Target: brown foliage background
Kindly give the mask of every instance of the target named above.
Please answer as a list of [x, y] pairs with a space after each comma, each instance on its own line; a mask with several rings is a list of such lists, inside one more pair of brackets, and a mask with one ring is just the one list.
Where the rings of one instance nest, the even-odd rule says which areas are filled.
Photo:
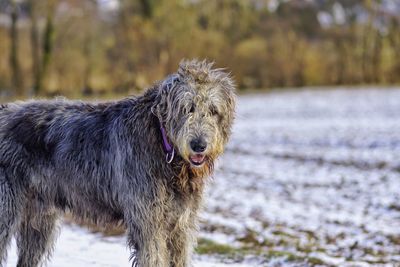
[[78, 0], [0, 0], [0, 93], [4, 96], [61, 95], [78, 96], [84, 94], [125, 94], [141, 90], [153, 82], [176, 70], [177, 65], [182, 58], [206, 58], [216, 62], [217, 66], [227, 67], [233, 74], [240, 89], [351, 84], [391, 84], [400, 83], [400, 2], [393, 0], [372, 1], [344, 0], [286, 1], [278, 0]]

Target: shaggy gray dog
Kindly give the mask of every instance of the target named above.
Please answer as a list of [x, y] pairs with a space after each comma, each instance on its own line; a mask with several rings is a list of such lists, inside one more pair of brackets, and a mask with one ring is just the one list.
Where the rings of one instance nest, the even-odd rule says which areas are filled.
[[101, 225], [122, 223], [127, 229], [128, 243], [133, 252], [133, 264], [142, 267], [180, 267], [189, 266], [192, 249], [195, 241], [196, 215], [201, 202], [205, 178], [211, 174], [214, 160], [222, 153], [231, 131], [235, 105], [234, 85], [230, 77], [220, 69], [212, 69], [212, 64], [195, 61], [186, 61], [181, 63], [177, 72], [146, 91], [144, 95], [106, 103], [90, 103], [62, 100], [17, 102], [0, 106], [0, 267], [5, 260], [7, 247], [12, 236], [16, 236], [19, 257], [18, 267], [33, 267], [41, 265], [49, 255], [53, 246], [58, 218], [64, 211], [68, 211], [78, 219]]

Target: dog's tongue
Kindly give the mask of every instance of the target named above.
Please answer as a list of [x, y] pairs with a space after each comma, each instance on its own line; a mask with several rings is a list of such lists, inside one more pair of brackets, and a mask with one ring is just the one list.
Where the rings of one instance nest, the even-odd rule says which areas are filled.
[[194, 155], [193, 155], [190, 157], [191, 161], [195, 163], [199, 163], [203, 162], [203, 161], [205, 157], [205, 156], [200, 154], [196, 154]]

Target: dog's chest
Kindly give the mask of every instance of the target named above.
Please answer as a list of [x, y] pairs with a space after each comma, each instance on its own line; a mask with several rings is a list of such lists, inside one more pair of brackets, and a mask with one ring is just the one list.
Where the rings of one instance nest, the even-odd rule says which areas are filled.
[[167, 221], [169, 221], [170, 225], [174, 227], [185, 228], [191, 228], [195, 222], [198, 210], [198, 204], [193, 200], [171, 199], [165, 214]]

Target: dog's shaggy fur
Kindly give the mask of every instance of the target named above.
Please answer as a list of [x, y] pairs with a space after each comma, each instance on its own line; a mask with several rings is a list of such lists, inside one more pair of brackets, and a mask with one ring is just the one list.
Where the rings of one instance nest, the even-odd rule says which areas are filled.
[[[211, 174], [214, 160], [222, 153], [229, 136], [234, 115], [235, 100], [233, 83], [229, 75], [205, 62], [187, 61], [181, 63], [175, 75], [147, 90], [144, 95], [106, 103], [90, 103], [62, 100], [17, 102], [0, 106], [0, 266], [4, 264], [7, 247], [12, 236], [16, 236], [19, 257], [18, 267], [34, 267], [42, 264], [52, 249], [58, 217], [67, 210], [78, 219], [102, 225], [121, 223], [126, 226], [129, 245], [132, 249], [134, 265], [145, 267], [189, 267], [196, 226], [196, 215], [201, 202], [205, 178]], [[164, 127], [169, 141], [177, 152], [171, 163], [166, 162], [160, 127]]]

